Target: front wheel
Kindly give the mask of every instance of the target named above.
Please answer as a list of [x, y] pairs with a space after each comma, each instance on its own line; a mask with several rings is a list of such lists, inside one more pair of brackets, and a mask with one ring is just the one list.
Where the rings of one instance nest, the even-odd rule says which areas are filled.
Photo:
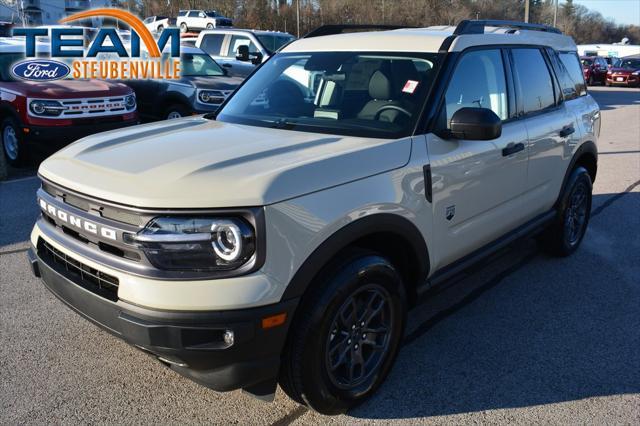
[[362, 402], [375, 392], [390, 371], [396, 356], [403, 334], [406, 312], [405, 294], [402, 279], [388, 260], [372, 252], [358, 251], [350, 254], [326, 268], [309, 294], [305, 296], [299, 311], [304, 313], [291, 331], [285, 351], [281, 370], [280, 383], [284, 391], [293, 399], [308, 406], [321, 414], [335, 414], [342, 413]]
[[3, 153], [9, 164], [13, 166], [21, 166], [25, 160], [26, 154], [22, 142], [22, 132], [15, 119], [9, 117], [4, 119], [2, 122], [1, 129], [2, 143]]
[[576, 167], [570, 176], [564, 193], [560, 201], [559, 211], [554, 223], [542, 234], [540, 240], [544, 249], [551, 254], [563, 257], [572, 254], [579, 246], [586, 232], [590, 217], [592, 198], [592, 184], [590, 176], [586, 169], [582, 167]]
[[185, 117], [189, 115], [189, 110], [184, 106], [179, 104], [175, 104], [169, 106], [165, 111], [165, 119], [169, 120], [174, 119]]
[[210, 23], [209, 22], [206, 26], [206, 29], [210, 30], [214, 28], [214, 25]]
[[157, 31], [157, 33], [161, 33], [164, 29], [164, 27], [165, 26], [162, 25], [158, 26]]
[[184, 22], [180, 24], [180, 31], [181, 33], [185, 33], [188, 32], [188, 28], [186, 24], [186, 22], [185, 24]]
[[593, 86], [595, 83], [595, 81], [593, 76], [592, 73], [589, 77], [587, 84], [589, 86]]

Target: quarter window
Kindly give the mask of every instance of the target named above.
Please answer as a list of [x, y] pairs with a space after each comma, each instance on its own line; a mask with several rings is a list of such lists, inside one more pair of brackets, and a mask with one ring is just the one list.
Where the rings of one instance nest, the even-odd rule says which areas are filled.
[[466, 107], [486, 108], [490, 109], [503, 120], [508, 119], [508, 100], [504, 68], [501, 50], [488, 50], [474, 51], [467, 53], [461, 58], [451, 79], [445, 97], [445, 110], [442, 117], [446, 117], [446, 126], [450, 128], [450, 122], [454, 113], [460, 109]]
[[516, 81], [519, 86], [522, 97], [523, 112], [526, 114], [540, 111], [555, 105], [554, 88], [550, 72], [540, 50], [531, 48], [527, 49], [513, 49], [512, 52], [515, 70]]
[[553, 49], [547, 47], [547, 52], [552, 64], [552, 66], [559, 81], [563, 99], [566, 101], [574, 99], [578, 97], [576, 85], [570, 75], [565, 66]]
[[559, 57], [566, 69], [569, 75], [575, 86], [575, 89], [579, 96], [586, 95], [587, 92], [581, 65], [575, 52], [559, 52]]

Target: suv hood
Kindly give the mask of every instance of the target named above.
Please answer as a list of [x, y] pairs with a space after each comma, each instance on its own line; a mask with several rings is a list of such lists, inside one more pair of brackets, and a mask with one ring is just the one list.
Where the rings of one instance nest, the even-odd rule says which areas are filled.
[[207, 77], [199, 76], [187, 76], [178, 81], [182, 82], [180, 83], [191, 84], [196, 88], [203, 89], [234, 90], [241, 84], [244, 79], [240, 77], [222, 76]]
[[201, 117], [192, 117], [107, 132], [85, 138], [56, 153], [41, 164], [39, 171], [42, 177], [70, 189], [102, 199], [130, 206], [153, 208], [203, 208], [260, 206], [274, 203], [404, 166], [409, 160], [411, 149], [411, 139], [385, 140], [310, 133], [256, 127], [212, 121]]
[[22, 93], [28, 97], [40, 97], [56, 99], [69, 99], [95, 97], [120, 96], [131, 93], [131, 89], [127, 86], [121, 83], [97, 80], [80, 80], [66, 79], [68, 80], [44, 81], [17, 81], [11, 83], [11, 88]]

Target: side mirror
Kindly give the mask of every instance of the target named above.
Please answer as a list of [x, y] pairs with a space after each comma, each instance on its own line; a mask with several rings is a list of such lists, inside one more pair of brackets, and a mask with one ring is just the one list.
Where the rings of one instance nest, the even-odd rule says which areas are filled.
[[485, 108], [480, 108], [464, 107], [455, 112], [451, 120], [451, 128], [449, 133], [452, 138], [469, 140], [491, 140], [499, 138], [502, 132], [502, 120], [492, 110]]
[[258, 65], [262, 63], [263, 57], [262, 53], [258, 52], [257, 52], [252, 55], [251, 62], [254, 65]]
[[246, 45], [240, 45], [238, 48], [236, 58], [237, 60], [246, 62], [250, 60], [249, 49], [250, 48]]

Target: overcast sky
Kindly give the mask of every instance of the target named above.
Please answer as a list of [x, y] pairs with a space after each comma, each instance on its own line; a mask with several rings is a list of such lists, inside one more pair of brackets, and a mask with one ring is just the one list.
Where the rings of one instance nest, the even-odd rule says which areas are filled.
[[574, 3], [582, 4], [590, 9], [598, 11], [606, 18], [613, 18], [618, 23], [640, 25], [640, 0], [574, 0]]

